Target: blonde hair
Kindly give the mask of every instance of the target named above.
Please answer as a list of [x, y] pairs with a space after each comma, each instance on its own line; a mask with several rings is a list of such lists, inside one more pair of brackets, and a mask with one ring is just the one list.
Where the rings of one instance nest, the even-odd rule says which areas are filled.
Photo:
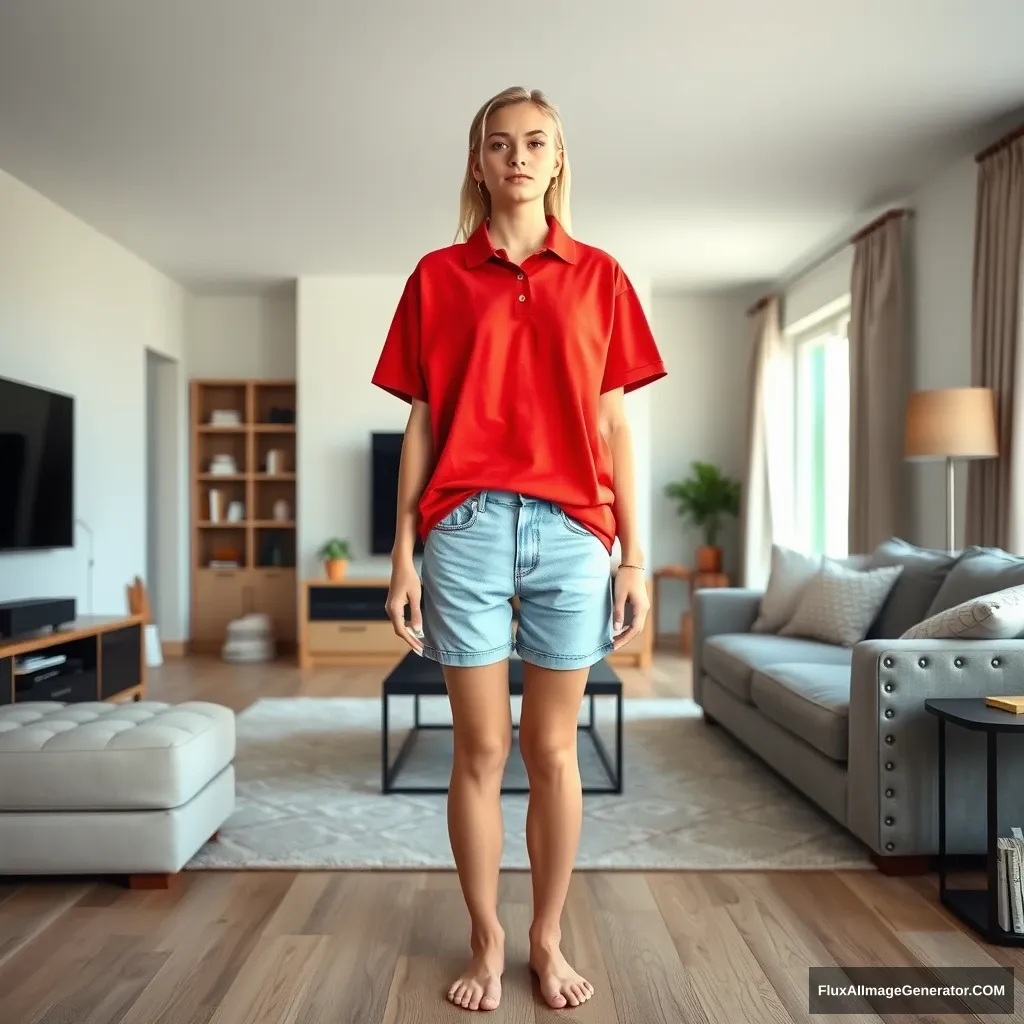
[[482, 106], [473, 119], [469, 132], [469, 151], [467, 157], [465, 174], [460, 193], [459, 225], [455, 241], [468, 239], [490, 214], [490, 202], [486, 187], [475, 179], [472, 172], [472, 154], [480, 158], [483, 141], [486, 136], [486, 122], [490, 114], [505, 107], [523, 103], [531, 103], [554, 121], [556, 147], [562, 151], [562, 166], [559, 174], [545, 194], [544, 201], [545, 213], [555, 216], [567, 232], [571, 232], [569, 195], [570, 185], [569, 163], [561, 119], [555, 107], [540, 90], [530, 90], [520, 87], [511, 87], [495, 95]]

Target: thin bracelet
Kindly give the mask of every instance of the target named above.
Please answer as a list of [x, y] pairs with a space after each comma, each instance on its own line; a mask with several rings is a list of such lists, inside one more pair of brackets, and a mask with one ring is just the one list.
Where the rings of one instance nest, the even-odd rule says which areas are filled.
[[620, 563], [618, 568], [628, 568], [635, 569], [641, 571], [645, 571], [643, 566], [634, 565], [630, 564], [624, 564]]

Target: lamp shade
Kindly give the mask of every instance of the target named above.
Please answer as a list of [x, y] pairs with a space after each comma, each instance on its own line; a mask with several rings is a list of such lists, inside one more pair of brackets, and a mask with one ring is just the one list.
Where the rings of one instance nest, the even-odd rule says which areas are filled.
[[989, 388], [966, 387], [920, 391], [910, 395], [907, 410], [904, 455], [907, 460], [920, 460], [946, 458], [968, 459], [993, 458], [999, 455], [994, 392]]

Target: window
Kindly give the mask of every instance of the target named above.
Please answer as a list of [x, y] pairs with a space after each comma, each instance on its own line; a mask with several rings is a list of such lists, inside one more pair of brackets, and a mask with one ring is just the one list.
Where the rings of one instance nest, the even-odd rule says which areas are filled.
[[800, 545], [806, 551], [835, 558], [847, 557], [848, 551], [849, 439], [849, 400], [850, 385], [848, 336], [849, 303], [845, 300], [823, 311], [806, 326], [797, 325], [792, 335], [795, 371], [795, 526]]

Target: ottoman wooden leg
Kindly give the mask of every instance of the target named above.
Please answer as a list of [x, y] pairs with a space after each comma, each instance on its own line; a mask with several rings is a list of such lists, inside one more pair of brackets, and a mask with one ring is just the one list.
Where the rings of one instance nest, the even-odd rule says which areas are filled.
[[168, 890], [178, 876], [173, 874], [163, 873], [161, 874], [137, 874], [128, 876], [127, 880], [128, 888], [134, 890]]

